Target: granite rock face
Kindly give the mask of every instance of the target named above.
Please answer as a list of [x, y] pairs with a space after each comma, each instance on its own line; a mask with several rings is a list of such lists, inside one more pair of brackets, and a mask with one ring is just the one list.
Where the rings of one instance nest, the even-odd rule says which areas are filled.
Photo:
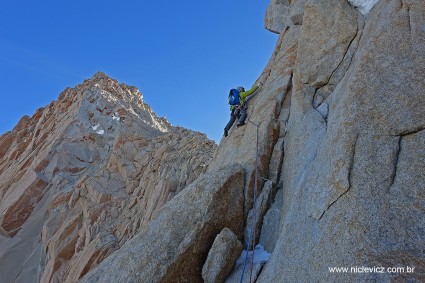
[[289, 10], [290, 1], [286, 0], [274, 0], [272, 1], [271, 1], [266, 12], [265, 23], [265, 28], [272, 32], [277, 33], [279, 34], [282, 30], [283, 31], [286, 26], [286, 20]]
[[[422, 105], [425, 101], [425, 6], [422, 1], [406, 1], [380, 0], [365, 18], [345, 1], [307, 1], [300, 30], [295, 24], [287, 29], [299, 29], [298, 48], [293, 77], [293, 90], [284, 144], [284, 154], [281, 175], [282, 201], [279, 224], [279, 235], [272, 254], [256, 282], [337, 282], [341, 281], [360, 282], [372, 281], [381, 282], [422, 282], [425, 278], [425, 258], [423, 253], [425, 240], [423, 204], [425, 200], [425, 160], [423, 155], [425, 110]], [[329, 267], [353, 267], [357, 266], [405, 267], [405, 273], [330, 273]], [[414, 272], [407, 273], [407, 266], [416, 268]], [[271, 228], [263, 234], [276, 233]], [[328, 16], [320, 21], [321, 13]]]
[[120, 250], [109, 257], [98, 267], [84, 277], [80, 282], [198, 282], [203, 282], [202, 275], [202, 268], [216, 236], [225, 228], [232, 230], [239, 239], [242, 235], [243, 224], [240, 220], [243, 215], [243, 199], [244, 175], [243, 168], [239, 165], [232, 165], [210, 173], [202, 175], [194, 182], [163, 206], [156, 218], [152, 220], [142, 232], [124, 245]]
[[31, 117], [24, 116], [14, 129], [0, 137], [0, 226], [0, 272], [6, 282], [75, 282], [113, 252], [118, 249], [149, 223], [162, 206], [205, 171], [216, 145], [202, 134], [171, 126], [164, 118], [159, 118], [143, 100], [141, 94], [136, 88], [119, 83], [102, 73], [96, 73], [94, 77], [73, 89], [69, 88], [62, 93], [58, 100], [39, 110]]
[[[380, 0], [366, 17], [346, 0], [319, 1], [272, 1], [266, 15], [266, 27], [280, 34], [274, 53], [259, 79], [264, 85], [248, 102], [249, 123], [243, 127], [230, 129], [228, 137], [223, 138], [207, 170], [209, 175], [238, 162], [245, 172], [244, 207], [245, 230], [249, 230], [254, 186], [257, 124], [259, 145], [258, 211], [261, 216], [254, 225], [261, 234], [255, 237], [273, 254], [266, 264], [260, 260], [252, 269], [257, 282], [357, 282], [370, 281], [387, 282], [405, 280], [421, 283], [425, 275], [424, 249], [425, 237], [423, 212], [425, 179], [423, 149], [425, 112], [422, 106], [425, 101], [424, 68], [425, 64], [424, 5], [419, 1]], [[328, 267], [353, 267], [357, 266], [414, 267], [414, 273], [331, 273]], [[239, 264], [227, 278], [227, 282], [239, 282], [243, 267]], [[261, 191], [266, 180], [270, 180], [269, 185]], [[251, 273], [249, 264], [246, 275]], [[164, 282], [158, 278], [152, 281]], [[176, 282], [186, 282], [181, 278]]]
[[[254, 258], [253, 277], [259, 282], [425, 282], [425, 107], [425, 6], [422, 0], [349, 1], [345, 0], [272, 0], [266, 16], [266, 27], [279, 35], [275, 50], [258, 81], [264, 84], [248, 101], [248, 123], [243, 127], [233, 127], [217, 148], [205, 136], [172, 126], [164, 120], [157, 118], [142, 100], [131, 100], [136, 89], [120, 85], [100, 74], [76, 88], [66, 90], [59, 100], [31, 117], [24, 117], [12, 132], [0, 135], [0, 208], [1, 234], [8, 236], [0, 240], [0, 272], [7, 270], [21, 282], [26, 282], [31, 274], [38, 274], [37, 282], [203, 282], [202, 272], [209, 255], [220, 254], [204, 277], [210, 282], [222, 282], [233, 264], [225, 254], [231, 250], [214, 242], [225, 227], [232, 230], [237, 240], [246, 243], [250, 227], [255, 226], [255, 245], [260, 242], [272, 256], [268, 259]], [[404, 267], [404, 272], [332, 273], [329, 267], [375, 267]], [[239, 263], [224, 282], [240, 282], [243, 266]], [[252, 213], [255, 185], [257, 189], [256, 222]], [[255, 182], [257, 128], [258, 132], [258, 178]], [[245, 281], [252, 268], [247, 263]], [[14, 258], [16, 251], [23, 256]]]

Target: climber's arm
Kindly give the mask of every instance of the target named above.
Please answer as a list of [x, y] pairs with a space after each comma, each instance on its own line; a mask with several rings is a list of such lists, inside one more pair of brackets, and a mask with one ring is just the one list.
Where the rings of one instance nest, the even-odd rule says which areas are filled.
[[255, 92], [259, 87], [257, 84], [256, 86], [255, 86], [250, 90], [245, 92], [241, 92], [240, 95], [241, 98], [244, 99], [246, 98]]

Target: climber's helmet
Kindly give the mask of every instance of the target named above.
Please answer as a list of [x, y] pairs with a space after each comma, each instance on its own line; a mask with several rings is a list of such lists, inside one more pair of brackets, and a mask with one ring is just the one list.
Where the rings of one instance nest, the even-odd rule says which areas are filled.
[[244, 92], [245, 90], [242, 86], [238, 86], [237, 89], [239, 92]]

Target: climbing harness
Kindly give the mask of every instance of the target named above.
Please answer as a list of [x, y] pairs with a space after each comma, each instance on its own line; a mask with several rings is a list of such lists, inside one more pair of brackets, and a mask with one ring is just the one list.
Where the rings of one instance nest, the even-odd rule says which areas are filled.
[[254, 263], [254, 254], [255, 234], [256, 212], [257, 187], [258, 176], [259, 150], [259, 124], [257, 124], [253, 122], [248, 118], [248, 122], [252, 124], [256, 127], [256, 154], [255, 177], [254, 189], [253, 202], [253, 212], [252, 223], [249, 238], [246, 255], [241, 277], [240, 282], [241, 283], [243, 282], [244, 274], [246, 266], [248, 259], [248, 254], [250, 250], [250, 249], [252, 245], [252, 256], [250, 274], [250, 283], [252, 282], [252, 275]]

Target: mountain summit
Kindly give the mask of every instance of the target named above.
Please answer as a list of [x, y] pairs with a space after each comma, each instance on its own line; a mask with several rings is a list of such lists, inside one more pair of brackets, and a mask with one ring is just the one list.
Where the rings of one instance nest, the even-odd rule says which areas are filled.
[[164, 204], [206, 169], [216, 145], [203, 134], [172, 126], [165, 118], [159, 118], [145, 102], [137, 88], [120, 83], [99, 71], [92, 78], [73, 88], [67, 88], [60, 95], [58, 100], [43, 108], [38, 109], [32, 117], [24, 116], [12, 131], [0, 136], [0, 232], [5, 238], [0, 239], [0, 274], [7, 277], [5, 282], [13, 282], [15, 278], [31, 278], [34, 268], [44, 267], [39, 279], [44, 282], [68, 280], [73, 282], [139, 231]]

